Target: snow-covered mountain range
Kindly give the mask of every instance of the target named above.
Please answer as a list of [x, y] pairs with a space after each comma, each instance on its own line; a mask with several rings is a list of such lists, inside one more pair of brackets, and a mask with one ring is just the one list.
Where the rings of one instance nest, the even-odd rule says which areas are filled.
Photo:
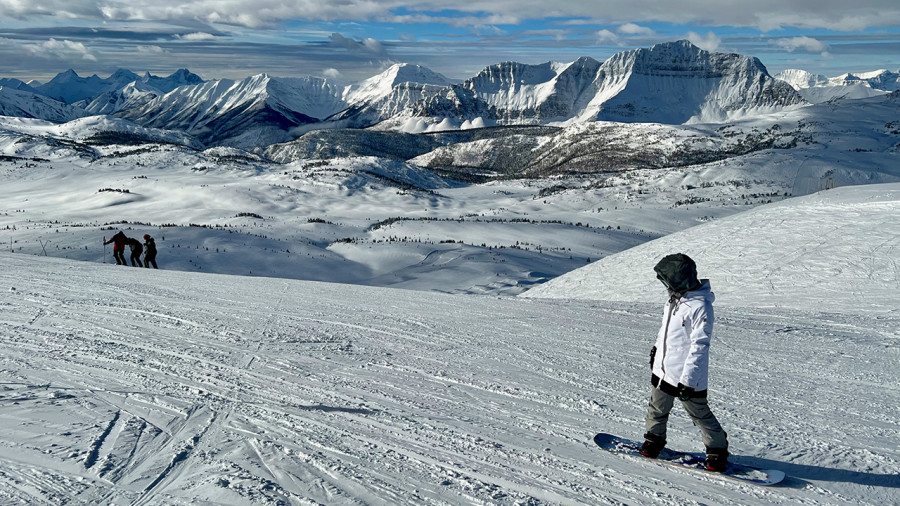
[[343, 106], [336, 96], [338, 90], [321, 78], [281, 79], [262, 74], [237, 81], [229, 80], [208, 81], [194, 86], [182, 86], [168, 93], [142, 99], [138, 107], [120, 109], [112, 114], [146, 126], [181, 131], [196, 137], [207, 145], [233, 145], [247, 148], [291, 140], [291, 130], [297, 126], [317, 122], [320, 118], [334, 113]]
[[0, 116], [41, 119], [57, 123], [64, 123], [89, 115], [85, 110], [32, 92], [5, 86], [0, 86]]
[[683, 40], [618, 53], [602, 63], [586, 56], [570, 63], [527, 64], [508, 62], [490, 66], [460, 84], [419, 65], [397, 64], [359, 84], [344, 86], [319, 78], [278, 78], [262, 74], [239, 80], [206, 81], [184, 69], [164, 78], [121, 69], [103, 80], [95, 75], [84, 79], [70, 70], [43, 84], [28, 85], [17, 80], [5, 79], [2, 87], [33, 94], [35, 102], [50, 98], [82, 111], [63, 115], [64, 106], [28, 108], [15, 104], [32, 95], [0, 95], [0, 106], [5, 114], [59, 121], [86, 115], [114, 115], [148, 127], [175, 130], [192, 135], [207, 146], [221, 145], [252, 149], [291, 140], [314, 129], [363, 128], [414, 133], [509, 125], [563, 126], [601, 121], [672, 124], [721, 123], [754, 115], [784, 110], [837, 97], [861, 98], [898, 90], [898, 74], [886, 71], [829, 78], [791, 70], [773, 78], [757, 58], [735, 54], [707, 52]]
[[883, 69], [866, 73], [852, 74], [848, 73], [832, 78], [798, 69], [790, 69], [778, 73], [775, 77], [788, 83], [797, 90], [804, 99], [813, 103], [818, 103], [836, 99], [852, 99], [865, 98], [889, 93], [900, 90], [900, 73], [893, 72]]

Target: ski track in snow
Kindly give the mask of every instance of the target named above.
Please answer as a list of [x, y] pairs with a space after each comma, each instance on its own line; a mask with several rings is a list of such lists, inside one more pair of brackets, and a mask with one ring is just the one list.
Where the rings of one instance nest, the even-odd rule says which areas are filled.
[[[646, 304], [465, 296], [286, 280], [144, 270], [0, 253], [0, 503], [246, 504], [897, 504], [900, 499], [900, 475], [897, 317], [720, 307], [712, 352], [711, 403], [729, 433], [736, 461], [784, 470], [789, 477], [782, 487], [764, 488], [605, 454], [590, 439], [599, 430], [639, 439], [649, 386], [646, 356], [658, 326], [658, 306]], [[678, 407], [670, 421], [670, 446], [700, 452], [699, 435]]]

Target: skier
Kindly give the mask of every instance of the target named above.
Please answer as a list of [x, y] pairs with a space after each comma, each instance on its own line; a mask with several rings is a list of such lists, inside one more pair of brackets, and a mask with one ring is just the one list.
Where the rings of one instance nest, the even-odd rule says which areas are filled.
[[650, 354], [652, 391], [645, 420], [647, 433], [640, 451], [646, 457], [657, 458], [666, 443], [666, 424], [675, 399], [679, 399], [694, 423], [701, 431], [706, 451], [705, 467], [710, 471], [725, 472], [727, 467], [728, 449], [727, 435], [709, 408], [707, 397], [709, 350], [714, 320], [712, 304], [715, 298], [708, 280], [698, 280], [695, 262], [686, 255], [679, 253], [666, 256], [654, 267], [657, 277], [667, 288], [669, 295], [656, 343]]
[[121, 231], [119, 231], [107, 241], [102, 244], [106, 245], [112, 243], [114, 244], [114, 256], [117, 265], [127, 265], [124, 254], [125, 245], [129, 238]]
[[156, 261], [157, 250], [156, 248], [155, 241], [149, 234], [145, 234], [143, 237], [145, 241], [144, 245], [145, 249], [144, 267], [149, 268], [152, 263], [154, 269], [158, 269]]
[[140, 258], [143, 251], [143, 247], [141, 243], [136, 239], [132, 238], [128, 238], [127, 243], [131, 250], [131, 255], [130, 257], [132, 266], [138, 266], [143, 267], [143, 265]]

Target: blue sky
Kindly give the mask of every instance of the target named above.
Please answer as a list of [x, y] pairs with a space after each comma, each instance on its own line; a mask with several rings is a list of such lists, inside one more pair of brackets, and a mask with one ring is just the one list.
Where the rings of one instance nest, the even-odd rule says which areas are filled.
[[115, 0], [0, 0], [0, 77], [46, 80], [70, 67], [83, 76], [94, 74], [105, 76], [120, 68], [164, 76], [185, 67], [207, 79], [240, 78], [263, 72], [278, 76], [320, 75], [343, 81], [354, 81], [376, 74], [394, 62], [422, 64], [453, 79], [464, 80], [490, 64], [510, 60], [528, 63], [571, 61], [585, 55], [602, 61], [617, 52], [685, 38], [707, 50], [739, 53], [758, 57], [774, 73], [787, 68], [799, 68], [831, 76], [883, 68], [900, 70], [900, 2], [894, 0], [851, 2], [833, 0], [679, 1], [635, 0], [628, 2], [591, 2], [583, 0], [512, 0], [439, 2], [435, 0], [160, 0], [154, 2]]

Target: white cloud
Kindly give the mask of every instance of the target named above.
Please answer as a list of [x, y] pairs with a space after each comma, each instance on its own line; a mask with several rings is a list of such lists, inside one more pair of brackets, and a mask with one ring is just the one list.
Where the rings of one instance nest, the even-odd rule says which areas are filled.
[[[685, 0], [681, 2], [661, 2], [654, 0], [634, 0], [627, 2], [586, 2], [582, 0], [555, 0], [549, 7], [545, 0], [523, 0], [486, 3], [482, 0], [457, 0], [450, 5], [432, 0], [342, 0], [331, 2], [317, 2], [309, 0], [157, 0], [151, 2], [136, 2], [132, 0], [0, 0], [0, 18], [28, 19], [39, 15], [61, 19], [89, 19], [106, 22], [169, 22], [186, 26], [199, 22], [245, 26], [254, 28], [278, 26], [286, 20], [326, 21], [333, 20], [414, 23], [438, 22], [458, 26], [516, 25], [527, 19], [538, 20], [551, 16], [557, 19], [576, 18], [611, 24], [621, 23], [620, 32], [625, 35], [648, 35], [653, 31], [641, 24], [659, 22], [705, 26], [731, 26], [754, 27], [764, 30], [787, 26], [810, 29], [859, 30], [871, 27], [900, 25], [900, 4], [895, 0], [868, 0], [862, 5], [844, 0], [759, 0], [755, 2], [740, 0]], [[439, 15], [448, 8], [464, 15], [454, 16]]]
[[362, 44], [370, 51], [374, 53], [383, 53], [384, 49], [383, 45], [378, 41], [372, 38], [367, 38], [362, 40]]
[[69, 60], [81, 59], [95, 62], [99, 60], [83, 43], [66, 40], [57, 40], [52, 38], [45, 42], [30, 44], [23, 44], [22, 48], [27, 52], [33, 56], [41, 58], [55, 58]]
[[621, 38], [615, 33], [607, 29], [604, 29], [597, 32], [597, 42], [600, 44], [611, 43], [618, 44]]
[[387, 55], [384, 46], [378, 41], [372, 38], [367, 38], [360, 41], [345, 37], [338, 33], [333, 33], [330, 37], [331, 44], [336, 47], [341, 47], [353, 53], [365, 53], [379, 55]]
[[618, 33], [626, 35], [632, 35], [649, 36], [654, 35], [655, 31], [647, 27], [640, 26], [634, 23], [629, 22], [620, 26], [617, 30]]
[[137, 51], [142, 54], [149, 55], [156, 55], [163, 54], [167, 52], [164, 48], [156, 45], [137, 45]]
[[342, 80], [343, 76], [340, 71], [334, 68], [328, 68], [323, 70], [322, 74], [325, 78], [333, 80]]
[[802, 36], [803, 37], [782, 38], [773, 40], [774, 44], [790, 52], [801, 51], [811, 53], [827, 53], [828, 49], [828, 45], [825, 43], [810, 37]]
[[704, 50], [712, 52], [717, 51], [721, 44], [721, 39], [712, 32], [709, 32], [705, 35], [700, 35], [690, 30], [686, 35], [687, 39], [696, 46]]
[[218, 38], [216, 36], [209, 33], [201, 32], [196, 32], [180, 35], [176, 35], [176, 38], [187, 41], [203, 41], [214, 40]]

